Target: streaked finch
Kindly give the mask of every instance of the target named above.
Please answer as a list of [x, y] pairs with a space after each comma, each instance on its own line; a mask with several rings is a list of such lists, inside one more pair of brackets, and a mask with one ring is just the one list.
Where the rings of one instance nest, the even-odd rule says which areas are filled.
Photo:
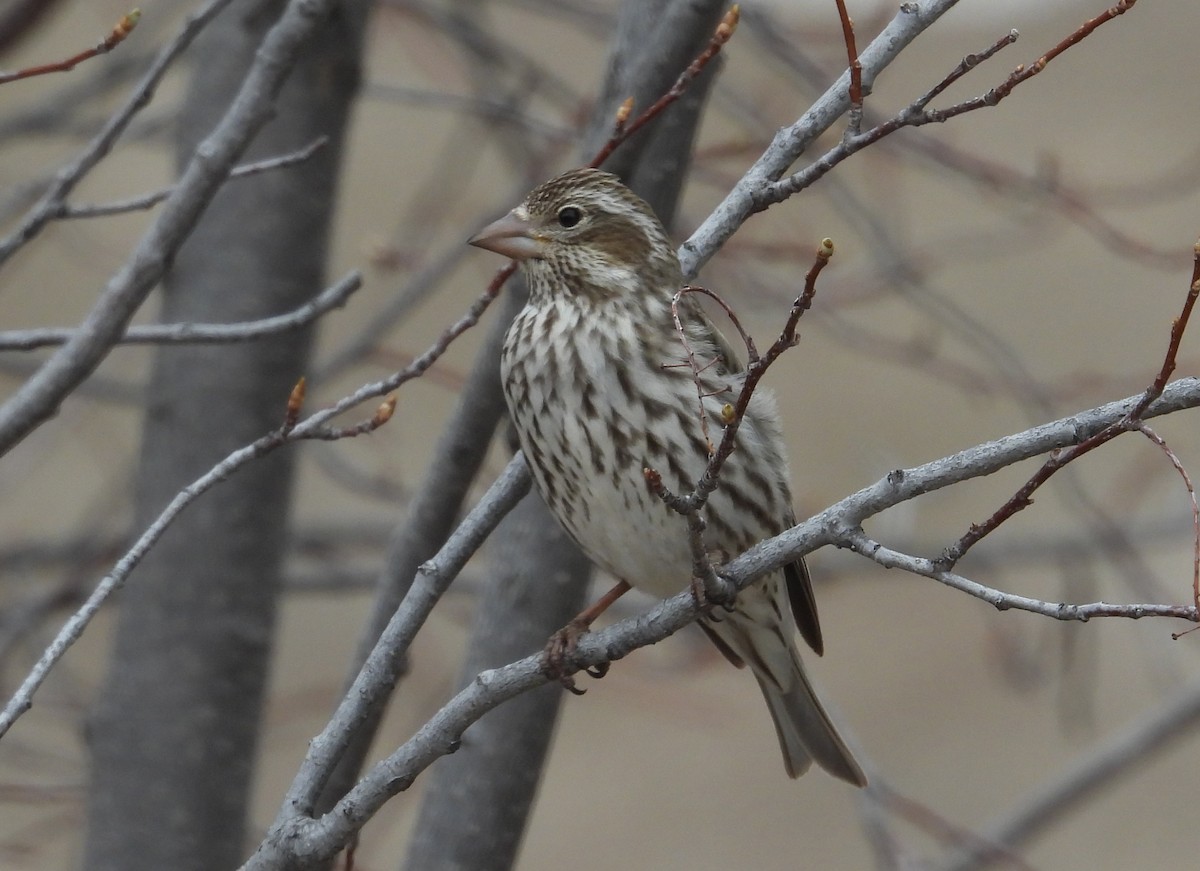
[[[689, 493], [708, 463], [709, 444], [701, 423], [700, 393], [708, 420], [717, 428], [740, 387], [739, 363], [728, 344], [690, 296], [678, 300], [686, 337], [699, 374], [687, 362], [687, 349], [672, 320], [672, 298], [682, 283], [681, 266], [663, 227], [649, 206], [612, 175], [592, 168], [570, 171], [535, 188], [519, 206], [471, 239], [471, 243], [518, 260], [529, 287], [529, 301], [508, 330], [502, 353], [502, 379], [509, 410], [539, 494], [588, 557], [615, 577], [662, 599], [687, 587], [693, 566], [686, 521], [649, 489], [643, 469], [655, 469], [672, 492]], [[736, 666], [748, 665], [768, 702], [789, 776], [799, 777], [814, 761], [833, 775], [860, 786], [866, 779], [811, 687], [793, 639], [796, 628], [819, 655], [823, 645], [810, 579], [803, 561], [797, 561], [744, 589], [728, 609], [714, 608], [698, 621], [715, 644]], [[706, 548], [724, 561], [794, 524], [778, 410], [771, 395], [759, 390], [752, 398], [736, 436], [735, 447], [706, 506]]]

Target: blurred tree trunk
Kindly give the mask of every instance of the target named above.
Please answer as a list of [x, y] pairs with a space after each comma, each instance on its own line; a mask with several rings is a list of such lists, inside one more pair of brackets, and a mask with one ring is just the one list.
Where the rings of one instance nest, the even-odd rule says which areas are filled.
[[[498, 871], [513, 867], [542, 774], [564, 692], [553, 685], [513, 700], [489, 714], [465, 734], [461, 750], [435, 765], [404, 865], [405, 871]], [[498, 666], [534, 651], [583, 606], [589, 575], [585, 562], [536, 493], [531, 493], [496, 531], [490, 550], [492, 575], [475, 621], [460, 686], [484, 669]], [[614, 40], [606, 82], [583, 145], [585, 161], [608, 139], [617, 106], [633, 95], [638, 112], [663, 93], [711, 35], [725, 7], [725, 0], [626, 0]], [[605, 167], [621, 175], [670, 223], [690, 160], [692, 143], [712, 74], [708, 75], [644, 134], [622, 147]]]
[[[285, 450], [254, 464], [191, 507], [148, 557], [124, 594], [109, 677], [91, 723], [92, 779], [89, 796], [85, 866], [94, 869], [216, 869], [236, 866], [245, 848], [246, 814], [273, 632], [295, 454]], [[321, 289], [344, 134], [357, 85], [367, 3], [344, 3], [307, 50], [279, 100], [278, 116], [259, 136], [248, 158], [286, 153], [327, 134], [330, 143], [299, 167], [229, 182], [181, 251], [165, 283], [162, 321], [240, 321], [282, 312], [306, 301]], [[161, 347], [149, 385], [138, 484], [136, 529], [144, 528], [179, 489], [227, 453], [280, 424], [288, 394], [307, 364], [313, 331], [308, 329], [244, 345]], [[226, 110], [264, 35], [284, 7], [282, 0], [258, 0], [233, 5], [196, 44], [192, 77], [179, 122], [178, 156], [183, 163]]]

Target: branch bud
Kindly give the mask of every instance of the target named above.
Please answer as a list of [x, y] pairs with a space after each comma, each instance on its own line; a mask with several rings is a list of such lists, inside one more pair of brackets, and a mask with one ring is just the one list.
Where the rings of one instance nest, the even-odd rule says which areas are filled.
[[729, 41], [736, 29], [740, 18], [740, 6], [735, 3], [730, 8], [716, 29], [714, 36], [714, 41], [718, 44], [722, 45]]
[[289, 395], [286, 406], [284, 428], [289, 431], [294, 426], [298, 419], [306, 397], [306, 378], [301, 375]]
[[393, 393], [387, 397], [383, 403], [379, 406], [371, 420], [372, 428], [377, 428], [383, 425], [389, 421], [393, 415], [397, 404], [397, 396]]

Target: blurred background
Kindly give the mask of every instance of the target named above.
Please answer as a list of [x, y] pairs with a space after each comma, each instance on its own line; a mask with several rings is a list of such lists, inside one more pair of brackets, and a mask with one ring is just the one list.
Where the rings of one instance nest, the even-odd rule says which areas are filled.
[[[838, 245], [798, 345], [767, 377], [785, 413], [798, 515], [806, 516], [898, 469], [1140, 391], [1155, 375], [1187, 289], [1200, 222], [1200, 116], [1193, 110], [1200, 6], [1143, 2], [1066, 53], [997, 107], [889, 137], [787, 202], [751, 219], [700, 276], [735, 306], [761, 347], [779, 328], [821, 236]], [[602, 81], [617, 3], [502, 0], [478, 5], [476, 23], [490, 38], [505, 104], [479, 92], [462, 36], [437, 0], [380, 0], [371, 16], [362, 89], [345, 143], [328, 278], [363, 268], [366, 286], [321, 323], [312, 370], [326, 373], [308, 399], [313, 409], [404, 365], [481, 293], [497, 262], [462, 242], [541, 179], [576, 164], [584, 119]], [[1157, 619], [1068, 623], [993, 608], [929, 580], [886, 571], [851, 554], [821, 551], [812, 556], [827, 653], [810, 667], [841, 723], [893, 796], [889, 810], [902, 857], [926, 858], [1016, 812], [1064, 775], [1179, 700], [1200, 657], [1200, 635], [1171, 640], [1185, 625]], [[568, 697], [518, 868], [883, 868], [869, 810], [854, 790], [818, 772], [789, 782], [756, 687], [690, 630], [620, 662], [582, 698]], [[340, 694], [388, 538], [423, 470], [487, 326], [467, 334], [427, 376], [402, 388], [395, 419], [370, 437], [300, 446], [295, 507], [253, 801], [251, 843], [267, 829], [305, 749]], [[6, 698], [67, 615], [137, 534], [131, 498], [151, 350], [118, 348], [51, 421], [0, 461], [0, 645]], [[1165, 455], [1146, 440], [1127, 435], [1071, 467], [958, 567], [983, 584], [1050, 601], [1190, 602], [1193, 530], [1186, 489]], [[783, 125], [793, 122], [846, 65], [834, 3], [749, 2], [712, 94], [673, 234], [684, 240]], [[54, 674], [31, 711], [0, 744], [0, 864], [16, 869], [73, 867], [79, 862], [88, 771], [84, 721], [104, 678], [116, 608], [110, 604]], [[1194, 861], [1199, 739], [1195, 715], [1057, 816], [997, 867], [1064, 869], [1189, 867]], [[66, 72], [0, 88], [0, 225], [6, 231], [117, 105], [192, 4], [146, 0], [138, 29], [116, 51]], [[988, 90], [1105, 8], [1101, 2], [1015, 3], [964, 0], [888, 68], [867, 101], [868, 119], [889, 117], [1013, 27], [1021, 39], [935, 100], [942, 107]], [[145, 210], [53, 224], [0, 271], [0, 330], [77, 324], [150, 221]], [[425, 626], [377, 751], [402, 743], [451, 693], [487, 563], [477, 558]], [[867, 531], [891, 548], [932, 557], [999, 506], [1038, 466], [1032, 463], [916, 500], [874, 519]], [[174, 180], [173, 123], [190, 69], [183, 62], [72, 201], [98, 203], [136, 195]], [[63, 58], [98, 41], [128, 9], [108, 0], [59, 0], [0, 55], [5, 70]], [[395, 867], [419, 806], [424, 777], [366, 826], [356, 860], [360, 868]], [[1200, 444], [1191, 412], [1153, 423], [1193, 475], [1200, 466]], [[45, 354], [0, 352], [0, 400], [12, 394]], [[892, 5], [849, 2], [861, 48], [891, 19]], [[1200, 354], [1187, 336], [1177, 375], [1195, 375]], [[498, 445], [483, 476], [490, 480], [508, 458]], [[650, 604], [630, 595], [617, 617]], [[512, 136], [524, 143], [524, 163], [513, 164]], [[805, 159], [837, 142], [839, 125]], [[155, 297], [137, 321], [155, 321]]]

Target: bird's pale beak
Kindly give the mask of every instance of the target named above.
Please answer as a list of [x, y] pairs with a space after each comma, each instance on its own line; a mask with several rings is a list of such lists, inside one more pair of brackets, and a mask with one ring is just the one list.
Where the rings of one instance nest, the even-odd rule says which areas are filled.
[[539, 259], [543, 257], [543, 242], [534, 235], [532, 223], [514, 212], [510, 213], [485, 227], [468, 241], [469, 244], [492, 251], [519, 261], [530, 259]]

